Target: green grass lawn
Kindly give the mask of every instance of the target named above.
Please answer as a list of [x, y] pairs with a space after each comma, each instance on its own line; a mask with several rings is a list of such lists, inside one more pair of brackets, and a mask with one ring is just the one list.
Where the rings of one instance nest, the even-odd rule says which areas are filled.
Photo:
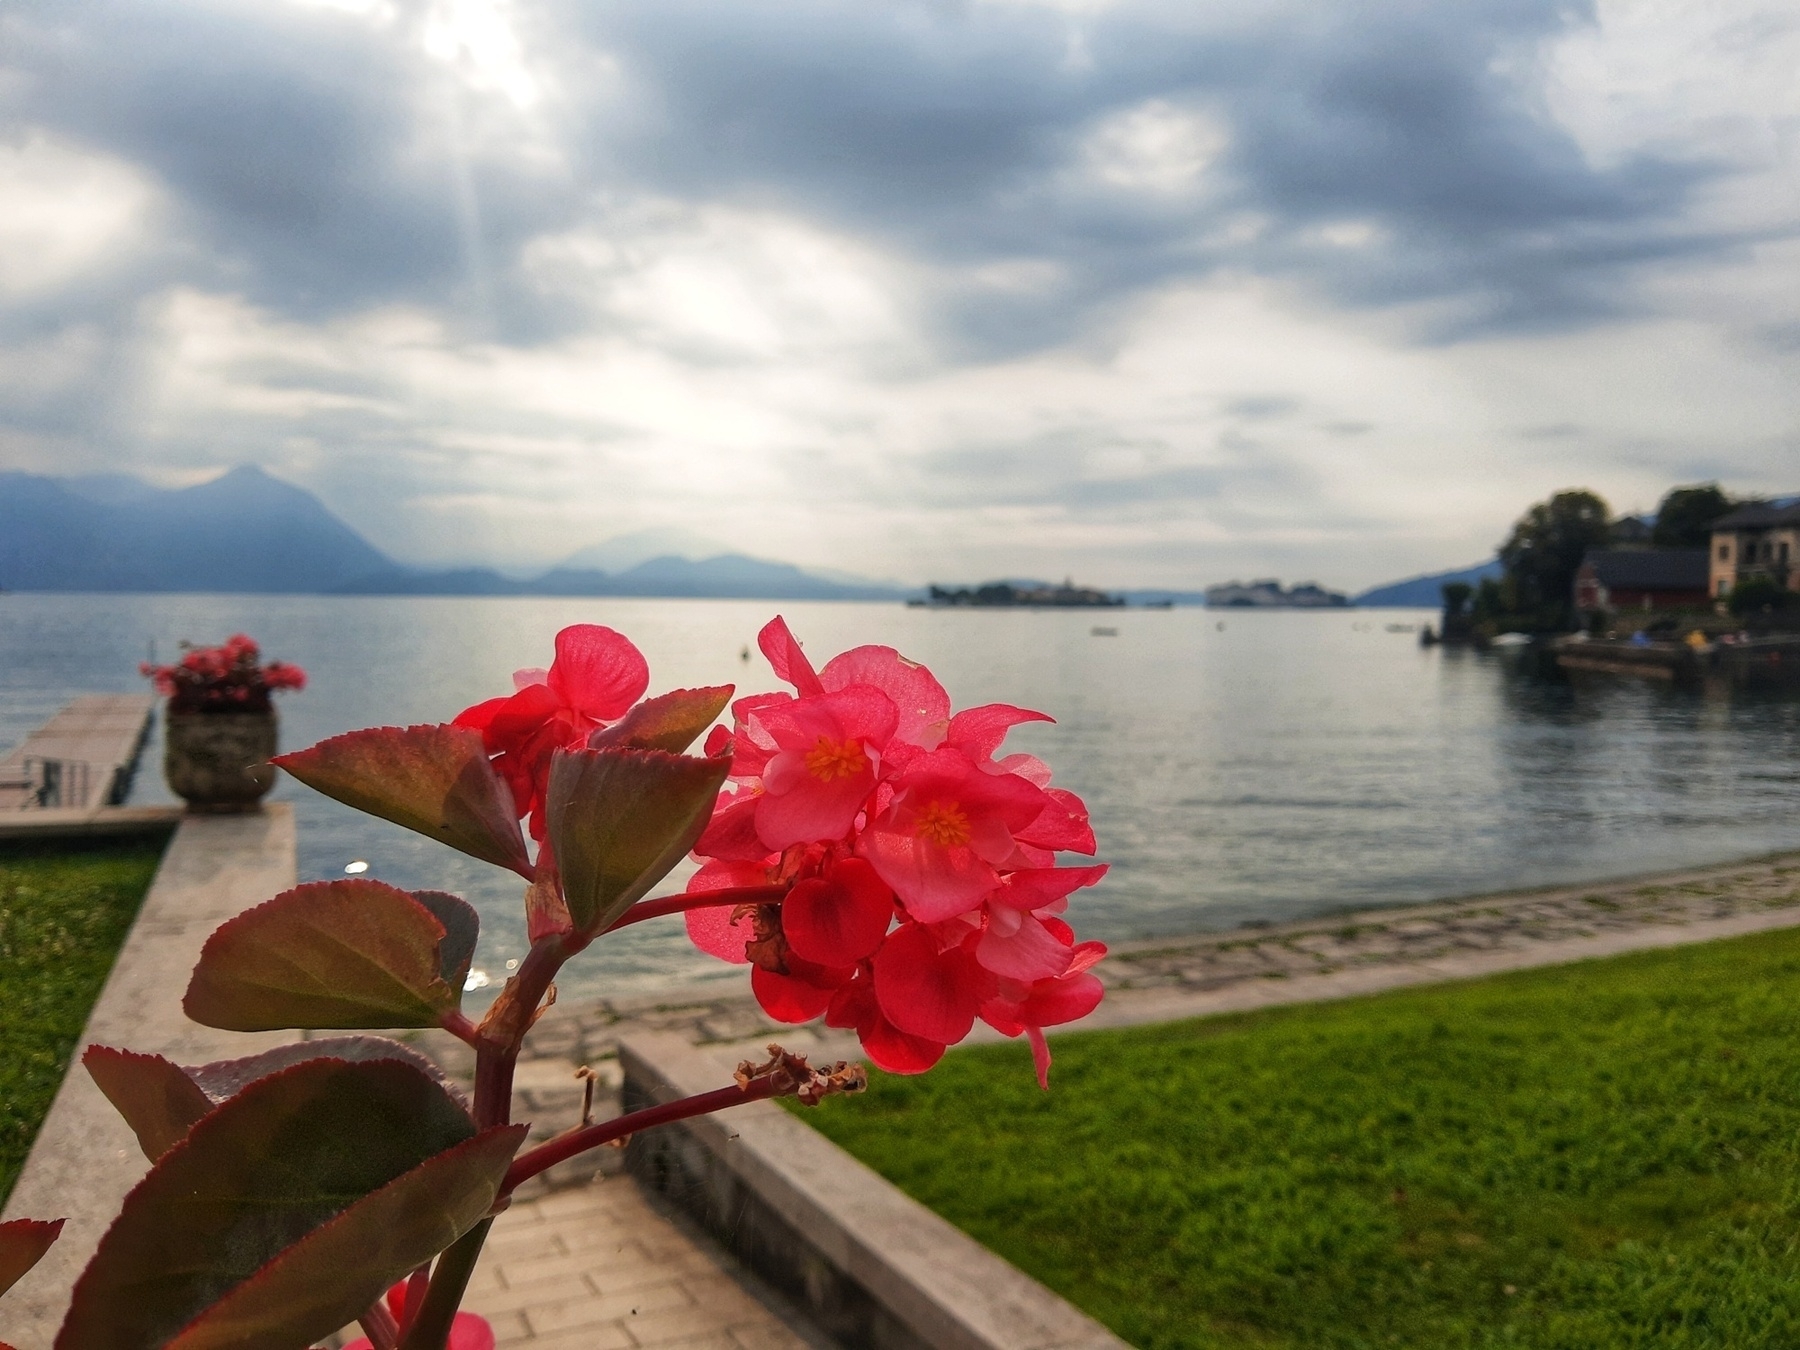
[[0, 1201], [10, 1192], [40, 1123], [60, 1083], [72, 1051], [154, 873], [164, 842], [161, 838], [71, 846], [8, 845], [0, 848]]
[[1051, 1093], [1038, 1092], [1022, 1045], [959, 1051], [922, 1079], [877, 1076], [866, 1098], [834, 1099], [803, 1117], [950, 1220], [1141, 1347], [1791, 1347], [1800, 1345], [1800, 932], [1786, 932], [1355, 1000], [1056, 1039]]

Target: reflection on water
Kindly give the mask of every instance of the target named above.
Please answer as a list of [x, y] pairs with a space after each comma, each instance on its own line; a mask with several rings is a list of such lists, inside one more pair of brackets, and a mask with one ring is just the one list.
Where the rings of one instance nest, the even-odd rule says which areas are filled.
[[[1622, 875], [1800, 846], [1800, 702], [1765, 696], [1707, 697], [1625, 679], [1555, 685], [1511, 672], [1493, 655], [1418, 647], [1413, 634], [1385, 632], [1386, 615], [1372, 612], [1223, 614], [1193, 610], [1109, 612], [1116, 636], [1093, 636], [1090, 614], [910, 610], [896, 605], [791, 603], [779, 607], [816, 657], [862, 642], [886, 642], [933, 667], [959, 706], [1002, 700], [1049, 711], [1058, 725], [1020, 727], [1008, 745], [1042, 755], [1089, 802], [1112, 877], [1079, 899], [1082, 932], [1115, 941], [1296, 917], [1331, 909]], [[776, 607], [768, 602], [163, 596], [55, 596], [0, 594], [0, 745], [14, 742], [78, 691], [132, 690], [150, 643], [167, 660], [183, 637], [212, 642], [240, 629], [309, 671], [310, 688], [281, 702], [285, 747], [364, 725], [444, 720], [466, 705], [509, 689], [513, 667], [548, 663], [553, 632], [570, 621], [606, 622], [632, 636], [652, 663], [652, 690], [732, 681], [746, 692], [777, 687], [760, 658], [746, 665], [738, 654]], [[276, 791], [298, 811], [302, 879], [340, 876], [356, 860], [393, 884], [459, 890], [481, 909], [486, 929], [478, 964], [498, 982], [523, 945], [515, 878], [283, 782]], [[728, 973], [690, 950], [676, 927], [646, 923], [589, 955], [564, 993], [596, 993], [653, 980]], [[153, 743], [133, 800], [166, 800]]]

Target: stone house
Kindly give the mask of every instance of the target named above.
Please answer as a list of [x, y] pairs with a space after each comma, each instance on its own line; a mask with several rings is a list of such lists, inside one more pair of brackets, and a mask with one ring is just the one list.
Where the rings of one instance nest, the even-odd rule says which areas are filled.
[[1593, 549], [1585, 556], [1576, 574], [1574, 586], [1575, 607], [1583, 613], [1634, 610], [1654, 610], [1705, 605], [1708, 600], [1708, 552], [1703, 549]]
[[1800, 501], [1790, 500], [1783, 503], [1752, 503], [1739, 507], [1714, 523], [1709, 562], [1708, 592], [1714, 598], [1726, 598], [1738, 582], [1762, 575], [1789, 589], [1800, 589]]

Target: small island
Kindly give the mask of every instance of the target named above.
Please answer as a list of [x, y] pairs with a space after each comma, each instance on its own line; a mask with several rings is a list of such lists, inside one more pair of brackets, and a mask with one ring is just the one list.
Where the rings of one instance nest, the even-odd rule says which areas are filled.
[[931, 584], [926, 598], [909, 600], [908, 604], [915, 607], [948, 608], [963, 607], [1004, 608], [1117, 608], [1126, 606], [1125, 598], [1094, 589], [1075, 586], [1069, 578], [1059, 586], [1037, 583], [990, 582], [976, 587], [952, 588]]
[[1261, 579], [1246, 583], [1236, 581], [1207, 588], [1204, 602], [1208, 608], [1333, 608], [1348, 606], [1349, 600], [1345, 594], [1328, 590], [1312, 582], [1301, 583], [1286, 589], [1277, 579]]

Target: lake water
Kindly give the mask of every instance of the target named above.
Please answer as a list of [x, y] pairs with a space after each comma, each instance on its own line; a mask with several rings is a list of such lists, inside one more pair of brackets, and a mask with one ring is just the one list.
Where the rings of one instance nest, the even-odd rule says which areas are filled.
[[[778, 608], [818, 661], [856, 643], [887, 643], [934, 669], [959, 707], [1000, 700], [1048, 711], [1058, 724], [1019, 728], [1008, 747], [1040, 754], [1089, 805], [1111, 877], [1076, 897], [1071, 916], [1082, 935], [1117, 941], [1292, 919], [1333, 910], [1632, 874], [1800, 847], [1800, 702], [1763, 696], [1702, 697], [1641, 682], [1545, 683], [1511, 672], [1500, 657], [1417, 646], [1418, 611], [1046, 613], [911, 610], [897, 605], [664, 600], [460, 599], [0, 594], [0, 746], [14, 743], [77, 692], [143, 689], [135, 667], [150, 651], [172, 660], [181, 638], [210, 643], [240, 629], [309, 672], [309, 688], [280, 700], [283, 747], [292, 749], [358, 726], [446, 720], [466, 705], [508, 690], [514, 667], [548, 664], [554, 632], [570, 622], [603, 622], [631, 636], [650, 660], [653, 690], [734, 681], [743, 693], [779, 687], [760, 657], [739, 654]], [[335, 878], [355, 859], [392, 884], [459, 891], [481, 910], [485, 932], [476, 964], [498, 980], [524, 947], [516, 878], [284, 782], [275, 791], [297, 810], [301, 879]], [[593, 948], [569, 970], [563, 993], [582, 996], [735, 974], [688, 948], [677, 921], [640, 925]], [[131, 800], [165, 802], [158, 739], [148, 750]]]

